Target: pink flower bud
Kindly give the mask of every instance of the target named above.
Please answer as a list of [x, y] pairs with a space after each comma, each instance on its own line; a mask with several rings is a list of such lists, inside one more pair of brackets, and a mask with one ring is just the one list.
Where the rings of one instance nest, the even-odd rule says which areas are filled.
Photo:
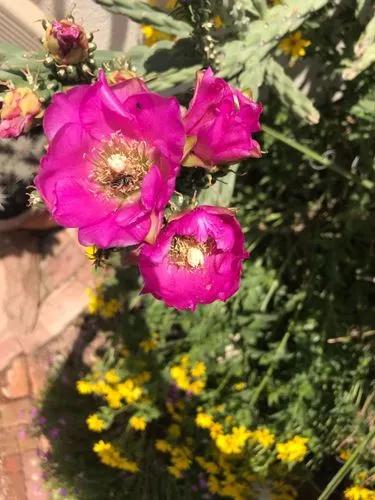
[[83, 28], [79, 25], [69, 20], [64, 19], [60, 21], [55, 20], [47, 27], [44, 40], [44, 46], [57, 63], [62, 65], [77, 64], [84, 61], [88, 58], [88, 42], [86, 34]]
[[261, 157], [261, 151], [258, 142], [252, 138], [252, 134], [260, 130], [259, 118], [262, 111], [262, 105], [250, 99], [238, 90], [234, 88], [221, 78], [215, 77], [213, 71], [209, 68], [203, 72], [198, 73], [195, 91], [194, 95], [184, 119], [187, 136], [193, 146], [184, 163], [187, 166], [201, 166], [209, 169], [217, 165], [234, 162], [251, 157]]
[[15, 138], [24, 133], [29, 132], [35, 117], [41, 117], [43, 113], [42, 107], [38, 97], [30, 88], [22, 87], [23, 88], [10, 89], [5, 94], [0, 112], [0, 138]]

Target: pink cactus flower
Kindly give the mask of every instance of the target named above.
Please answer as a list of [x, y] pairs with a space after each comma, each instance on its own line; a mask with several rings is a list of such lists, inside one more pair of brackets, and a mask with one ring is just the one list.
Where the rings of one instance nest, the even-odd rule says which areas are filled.
[[216, 300], [225, 301], [235, 293], [239, 287], [243, 260], [247, 258], [248, 254], [244, 247], [244, 237], [239, 223], [230, 209], [211, 206], [200, 206], [191, 211], [182, 213], [166, 225], [160, 232], [155, 244], [143, 244], [139, 258], [139, 268], [144, 281], [143, 293], [150, 293], [170, 306], [180, 310], [194, 310], [198, 304], [209, 304]]
[[0, 112], [0, 138], [17, 138], [23, 133], [27, 133], [32, 126], [35, 118], [41, 118], [43, 114], [42, 106], [37, 96], [30, 88], [22, 87], [23, 88], [10, 89], [5, 94]]
[[262, 111], [262, 105], [250, 99], [238, 90], [229, 85], [225, 80], [214, 76], [212, 70], [209, 68], [203, 72], [198, 72], [197, 80], [194, 95], [184, 119], [187, 135], [192, 146], [190, 153], [185, 162], [186, 166], [201, 166], [209, 169], [220, 164], [238, 161], [250, 157], [257, 158], [261, 156], [260, 144], [252, 138], [252, 133], [260, 131], [259, 117]]
[[64, 19], [60, 21], [55, 20], [47, 27], [44, 39], [44, 46], [55, 60], [57, 62], [62, 65], [77, 64], [87, 59], [88, 57], [88, 40], [84, 29], [79, 25], [67, 19]]
[[55, 94], [45, 114], [44, 131], [50, 142], [48, 152], [43, 158], [35, 184], [53, 217], [61, 226], [78, 228], [79, 241], [84, 245], [95, 245], [101, 248], [134, 245], [144, 241], [153, 241], [160, 227], [164, 209], [174, 189], [176, 177], [179, 171], [185, 137], [179, 105], [175, 98], [165, 98], [149, 91], [141, 80], [134, 78], [110, 87], [105, 80], [104, 73], [100, 72], [99, 81], [92, 85], [81, 85], [63, 93]]

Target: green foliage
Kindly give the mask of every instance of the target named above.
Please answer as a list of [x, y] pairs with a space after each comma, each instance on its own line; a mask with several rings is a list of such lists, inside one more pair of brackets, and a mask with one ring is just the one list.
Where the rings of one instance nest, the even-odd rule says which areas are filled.
[[185, 22], [175, 19], [160, 9], [153, 7], [142, 1], [124, 0], [94, 0], [98, 3], [113, 13], [125, 15], [134, 21], [143, 24], [153, 25], [158, 30], [179, 36], [185, 36], [189, 34], [191, 30], [190, 26]]
[[44, 136], [39, 133], [26, 137], [21, 137], [16, 141], [9, 139], [8, 140], [2, 139], [0, 145], [0, 218], [14, 216], [25, 210], [27, 203], [26, 189], [31, 183], [42, 155], [45, 142]]

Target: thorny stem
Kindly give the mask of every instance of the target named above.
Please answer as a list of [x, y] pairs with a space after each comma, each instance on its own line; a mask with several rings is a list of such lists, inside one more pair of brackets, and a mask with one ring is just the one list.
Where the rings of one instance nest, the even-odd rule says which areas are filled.
[[356, 448], [349, 458], [340, 469], [337, 473], [327, 485], [326, 487], [317, 500], [325, 500], [329, 499], [332, 493], [333, 493], [349, 472], [352, 467], [357, 461], [360, 456], [370, 442], [375, 436], [375, 427], [368, 435]]
[[211, 34], [214, 26], [213, 22], [214, 14], [214, 10], [212, 4], [212, 0], [192, 0], [185, 7], [193, 25], [193, 35], [197, 48], [201, 55], [205, 66], [210, 66], [214, 71], [218, 69], [219, 62], [218, 59], [218, 52], [216, 48], [216, 42]]
[[307, 147], [268, 126], [263, 124], [262, 128], [265, 133], [278, 140], [286, 144], [325, 167], [340, 175], [350, 181], [368, 190], [372, 190], [374, 186], [373, 182], [367, 179], [362, 179], [348, 172], [332, 162], [332, 161], [319, 154]]

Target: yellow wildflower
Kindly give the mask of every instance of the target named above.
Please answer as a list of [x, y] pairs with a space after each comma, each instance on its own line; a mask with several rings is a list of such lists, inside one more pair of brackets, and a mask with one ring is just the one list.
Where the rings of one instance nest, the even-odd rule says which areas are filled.
[[244, 382], [240, 382], [235, 384], [234, 385], [234, 389], [237, 391], [241, 391], [245, 389], [246, 387], [246, 383]]
[[89, 313], [94, 315], [99, 313], [99, 312], [103, 306], [104, 301], [99, 288], [95, 289], [97, 290], [91, 289], [86, 289], [86, 293], [88, 297], [88, 309]]
[[88, 297], [88, 307], [89, 313], [95, 315], [99, 315], [106, 319], [112, 318], [116, 314], [120, 311], [121, 305], [118, 299], [112, 299], [108, 301], [105, 300], [103, 294], [101, 286], [94, 289], [87, 289], [86, 293]]
[[285, 38], [279, 43], [279, 47], [285, 55], [289, 55], [297, 60], [300, 57], [304, 57], [306, 53], [305, 48], [311, 45], [311, 41], [302, 38], [302, 31], [296, 31], [296, 32]]
[[220, 423], [216, 422], [214, 422], [211, 426], [209, 430], [210, 430], [210, 436], [212, 439], [216, 439], [217, 437], [223, 433], [223, 427]]
[[196, 378], [204, 376], [206, 372], [206, 366], [203, 362], [199, 361], [201, 362], [196, 362], [193, 366], [191, 370], [191, 375]]
[[170, 373], [171, 377], [179, 388], [185, 391], [189, 389], [190, 383], [187, 374], [186, 368], [182, 366], [176, 365], [172, 367], [171, 366]]
[[250, 432], [243, 426], [238, 427], [233, 427], [231, 434], [219, 434], [215, 441], [216, 445], [221, 452], [225, 454], [238, 454], [242, 452], [246, 443], [246, 442], [250, 435]]
[[95, 245], [91, 246], [89, 246], [85, 248], [85, 254], [88, 258], [90, 260], [94, 260], [95, 258], [95, 254], [97, 249]]
[[218, 474], [220, 470], [219, 467], [213, 462], [207, 461], [202, 457], [199, 456], [195, 457], [196, 462], [208, 473], [211, 474]]
[[121, 396], [125, 399], [128, 404], [132, 404], [140, 399], [143, 393], [143, 389], [139, 386], [131, 379], [127, 379], [126, 381], [121, 383], [117, 385], [117, 389]]
[[212, 416], [207, 413], [201, 412], [199, 412], [196, 417], [195, 420], [196, 425], [201, 428], [209, 429], [212, 425], [214, 422]]
[[128, 472], [135, 473], [139, 471], [138, 465], [135, 462], [122, 457], [118, 449], [114, 447], [111, 443], [100, 440], [99, 442], [95, 443], [93, 447], [93, 451], [98, 455], [102, 463], [111, 467], [118, 468], [124, 470]]
[[188, 388], [188, 389], [192, 394], [197, 395], [201, 394], [203, 391], [205, 387], [205, 381], [201, 380], [196, 380], [190, 384]]
[[151, 338], [149, 339], [148, 339], [141, 341], [139, 345], [142, 350], [146, 353], [156, 349], [158, 345], [158, 340], [157, 342], [156, 338]]
[[282, 1], [284, 0], [272, 0], [272, 2], [273, 6], [282, 4]]
[[176, 478], [178, 479], [182, 477], [182, 471], [175, 466], [168, 466], [167, 468], [168, 472]]
[[146, 429], [147, 423], [146, 419], [143, 417], [133, 416], [129, 419], [129, 423], [130, 425], [133, 429], [142, 431]]
[[191, 464], [191, 454], [190, 450], [186, 447], [182, 446], [183, 447], [175, 447], [171, 449], [171, 458], [173, 465], [179, 469], [180, 470], [185, 470], [189, 468]]
[[298, 436], [292, 437], [292, 439], [282, 443], [277, 443], [276, 448], [277, 454], [277, 458], [284, 462], [301, 462], [309, 451], [306, 445], [308, 439], [304, 437]]
[[90, 394], [92, 394], [94, 391], [94, 384], [93, 384], [90, 382], [83, 380], [78, 380], [76, 383], [76, 387], [78, 392], [83, 395]]
[[119, 383], [121, 379], [117, 372], [113, 369], [111, 369], [106, 372], [104, 376], [105, 381], [111, 384], [115, 384]]
[[364, 487], [358, 486], [353, 486], [349, 488], [347, 488], [344, 492], [344, 498], [348, 500], [375, 500], [375, 491]]
[[122, 405], [122, 401], [121, 403], [122, 396], [120, 392], [112, 389], [106, 393], [105, 397], [110, 408], [115, 409], [119, 409]]
[[113, 388], [109, 385], [104, 382], [104, 380], [99, 380], [99, 381], [93, 384], [93, 392], [94, 394], [103, 395], [107, 395], [109, 392], [113, 391]]
[[94, 432], [99, 432], [103, 431], [106, 427], [106, 423], [96, 414], [91, 414], [86, 420], [87, 425], [89, 430], [93, 431]]
[[144, 42], [146, 46], [151, 46], [158, 42], [164, 40], [168, 40], [172, 41], [176, 39], [176, 36], [161, 31], [157, 29], [150, 25], [142, 25], [141, 30], [143, 34], [144, 38]]
[[251, 433], [250, 438], [255, 441], [259, 443], [262, 447], [267, 448], [268, 448], [274, 444], [275, 440], [275, 435], [268, 429], [264, 427], [260, 427]]
[[348, 460], [351, 455], [350, 451], [346, 449], [342, 449], [341, 451], [340, 449], [339, 455], [340, 459], [344, 461]]
[[157, 440], [155, 443], [155, 448], [159, 451], [163, 453], [166, 453], [171, 451], [171, 445], [165, 440]]

